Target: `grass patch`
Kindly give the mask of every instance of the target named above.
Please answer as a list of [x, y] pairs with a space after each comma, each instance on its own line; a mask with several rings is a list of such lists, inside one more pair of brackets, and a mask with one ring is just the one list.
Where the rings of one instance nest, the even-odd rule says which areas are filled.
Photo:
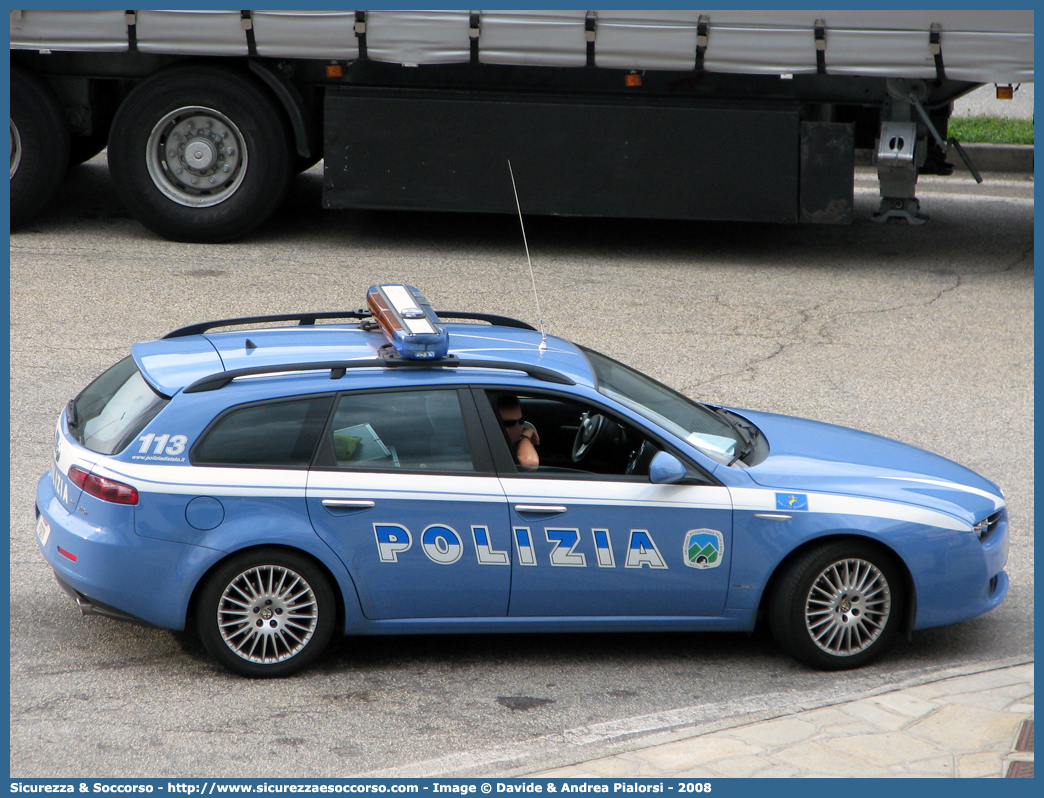
[[973, 117], [954, 117], [949, 120], [948, 133], [964, 143], [1023, 144], [1034, 145], [1034, 124], [1032, 120], [1004, 118], [985, 116], [975, 116]]

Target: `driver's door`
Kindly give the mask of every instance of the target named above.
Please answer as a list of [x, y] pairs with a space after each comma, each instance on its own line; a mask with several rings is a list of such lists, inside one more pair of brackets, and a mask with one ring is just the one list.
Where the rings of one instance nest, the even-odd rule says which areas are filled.
[[[626, 475], [631, 458], [650, 437], [642, 429], [601, 407], [543, 394], [519, 397], [524, 413], [540, 432], [541, 467], [528, 473], [515, 466], [505, 448], [496, 459], [510, 514], [513, 564], [508, 616], [514, 617], [668, 617], [721, 616], [727, 596], [731, 561], [732, 507], [726, 488], [708, 484], [653, 485], [648, 479], [645, 455], [641, 474]], [[555, 428], [554, 418], [574, 418], [577, 413], [605, 417], [609, 422], [603, 440], [587, 451], [575, 442], [577, 427]], [[544, 451], [580, 451], [582, 457], [566, 466], [544, 466]], [[570, 407], [545, 411], [557, 400]], [[613, 446], [625, 447], [615, 454]]]

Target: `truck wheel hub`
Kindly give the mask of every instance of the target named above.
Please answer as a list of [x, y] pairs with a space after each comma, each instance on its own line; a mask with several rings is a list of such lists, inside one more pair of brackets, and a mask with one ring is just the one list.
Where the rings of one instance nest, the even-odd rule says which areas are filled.
[[195, 139], [185, 145], [184, 152], [184, 159], [187, 167], [193, 171], [202, 172], [209, 170], [217, 160], [218, 154], [216, 149], [210, 141], [205, 139]]
[[244, 179], [247, 165], [247, 156], [241, 133], [232, 121], [216, 110], [196, 106], [180, 108], [167, 114], [153, 128], [148, 145], [147, 166], [154, 183], [161, 192], [179, 204], [191, 207], [210, 207], [228, 199], [238, 188]]

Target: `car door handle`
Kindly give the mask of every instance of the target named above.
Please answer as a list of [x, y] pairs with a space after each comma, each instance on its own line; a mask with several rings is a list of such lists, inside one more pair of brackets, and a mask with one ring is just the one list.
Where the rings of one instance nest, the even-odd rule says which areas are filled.
[[568, 508], [566, 506], [558, 505], [515, 504], [514, 507], [515, 511], [521, 514], [560, 514], [566, 512]]
[[371, 500], [332, 499], [323, 499], [321, 503], [325, 507], [329, 509], [339, 509], [343, 510], [362, 509], [367, 509], [375, 507], [375, 502]]

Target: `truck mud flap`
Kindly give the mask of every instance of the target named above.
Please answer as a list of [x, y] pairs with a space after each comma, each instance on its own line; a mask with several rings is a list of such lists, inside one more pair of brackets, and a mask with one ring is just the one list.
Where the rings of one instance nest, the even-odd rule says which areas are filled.
[[854, 172], [854, 126], [850, 124], [819, 122], [801, 122], [801, 152], [800, 223], [851, 224], [853, 220]]

